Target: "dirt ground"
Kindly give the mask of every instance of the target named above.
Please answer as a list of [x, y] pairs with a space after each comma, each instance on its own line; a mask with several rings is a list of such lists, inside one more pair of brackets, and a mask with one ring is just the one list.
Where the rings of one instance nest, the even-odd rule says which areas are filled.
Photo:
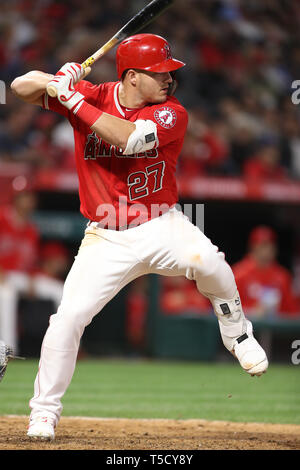
[[29, 439], [26, 435], [28, 418], [17, 416], [0, 417], [0, 450], [158, 450], [300, 450], [300, 425], [263, 424], [253, 423], [240, 423], [199, 420], [153, 420], [121, 419], [74, 418], [62, 417], [56, 431], [56, 439], [51, 442], [42, 442]]

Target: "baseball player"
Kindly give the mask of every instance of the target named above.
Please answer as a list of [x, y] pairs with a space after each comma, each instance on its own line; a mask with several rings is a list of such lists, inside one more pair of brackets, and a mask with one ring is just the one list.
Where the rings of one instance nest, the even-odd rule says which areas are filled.
[[[52, 315], [42, 346], [39, 369], [34, 386], [34, 395], [30, 402], [31, 414], [27, 436], [52, 440], [62, 411], [61, 400], [72, 378], [81, 336], [85, 328], [93, 318], [124, 286], [141, 275], [153, 273], [169, 276], [183, 275], [196, 282], [198, 290], [209, 298], [217, 316], [224, 345], [239, 361], [243, 369], [251, 375], [261, 375], [269, 367], [266, 354], [253, 336], [251, 323], [245, 318], [232, 270], [216, 246], [175, 206], [178, 199], [175, 176], [176, 162], [181, 150], [188, 120], [187, 111], [172, 94], [174, 72], [186, 64], [173, 58], [167, 41], [160, 36], [149, 34], [139, 34], [122, 41], [116, 52], [118, 81], [96, 85], [84, 80], [86, 73], [78, 63], [67, 63], [53, 76], [42, 72], [34, 71], [15, 79], [11, 86], [14, 93], [23, 100], [61, 114], [69, 120], [74, 130], [76, 164], [79, 180], [80, 210], [88, 220], [81, 246], [65, 282], [62, 299], [56, 314]], [[50, 98], [45, 91], [48, 84], [56, 86], [58, 98]]]

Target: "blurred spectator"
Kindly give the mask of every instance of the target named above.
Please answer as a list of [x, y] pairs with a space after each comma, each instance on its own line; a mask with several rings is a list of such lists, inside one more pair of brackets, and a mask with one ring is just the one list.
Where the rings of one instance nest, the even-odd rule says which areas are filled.
[[264, 181], [287, 181], [287, 174], [285, 169], [280, 163], [280, 153], [278, 147], [275, 143], [269, 143], [263, 143], [260, 147], [255, 155], [247, 160], [244, 166], [244, 170], [243, 172], [244, 176], [247, 180]]
[[295, 248], [295, 253], [293, 259], [293, 274], [294, 272], [293, 281], [293, 289], [300, 305], [300, 238], [298, 234], [296, 245]]
[[36, 157], [30, 152], [30, 143], [31, 135], [33, 131], [32, 126], [35, 116], [38, 110], [38, 108], [28, 104], [21, 103], [17, 111], [14, 108], [7, 117], [6, 122], [2, 124], [0, 132], [0, 160], [7, 161], [21, 162], [25, 161], [30, 162]]
[[64, 282], [66, 276], [69, 268], [69, 253], [64, 244], [56, 241], [49, 242], [43, 244], [40, 251], [40, 260], [39, 267], [32, 276], [31, 283], [31, 295], [40, 298], [51, 299], [54, 303], [55, 309], [57, 309], [61, 300]]
[[282, 266], [276, 261], [277, 251], [277, 237], [274, 231], [270, 228], [266, 226], [258, 226], [250, 232], [249, 241], [249, 250], [245, 257], [232, 267], [243, 305], [246, 314], [262, 317], [274, 316], [278, 314], [283, 315], [288, 317], [292, 315], [300, 315], [300, 306], [292, 290], [292, 277], [288, 270]]
[[0, 269], [2, 272], [2, 276], [10, 272], [17, 272], [30, 273], [35, 268], [38, 259], [39, 241], [39, 234], [36, 227], [31, 220], [33, 213], [36, 208], [37, 201], [35, 193], [31, 190], [26, 189], [20, 192], [15, 191], [12, 204], [1, 208], [0, 217]]
[[73, 145], [70, 145], [70, 140], [69, 136], [72, 129], [70, 125], [60, 122], [60, 118], [53, 113], [48, 112], [28, 104], [21, 104], [17, 112], [14, 108], [9, 115], [6, 124], [0, 129], [0, 162], [7, 162], [24, 163], [31, 166], [32, 172], [36, 169], [47, 167], [65, 168], [74, 170], [75, 165], [74, 160]]
[[193, 314], [201, 315], [210, 313], [211, 309], [211, 305], [209, 300], [201, 294], [198, 291], [195, 283], [182, 276], [175, 276], [171, 277], [162, 277], [161, 283], [160, 302], [160, 307], [163, 313], [172, 314], [195, 313]]
[[126, 305], [126, 335], [130, 346], [136, 351], [143, 351], [143, 349], [146, 345], [146, 339], [145, 335], [146, 331], [146, 322], [148, 306], [148, 284], [146, 276], [141, 276], [130, 284], [127, 296]]
[[220, 174], [227, 163], [230, 151], [228, 135], [228, 127], [224, 121], [220, 120], [214, 120], [210, 121], [205, 115], [196, 110], [192, 110], [189, 115], [189, 122], [188, 129], [181, 154], [179, 165], [180, 173], [187, 177], [198, 176], [210, 174]]
[[289, 176], [294, 179], [300, 179], [300, 127], [299, 122], [295, 114], [290, 113], [286, 113], [283, 119], [282, 125], [283, 133], [280, 140], [280, 149], [282, 158], [282, 162], [285, 167], [289, 172]]
[[49, 299], [54, 302], [54, 308], [57, 309], [61, 299], [64, 279], [69, 267], [69, 256], [65, 247], [57, 242], [49, 242], [41, 246], [39, 231], [31, 220], [37, 204], [36, 193], [28, 186], [23, 190], [14, 192], [12, 204], [1, 208], [0, 217], [0, 329], [2, 338], [17, 350], [17, 309], [20, 296], [25, 296]]
[[52, 159], [52, 165], [57, 165], [61, 168], [71, 171], [75, 170], [74, 143], [73, 130], [71, 126], [67, 120], [58, 123], [53, 129], [51, 136], [51, 140], [50, 145], [56, 149], [56, 158]]
[[230, 146], [230, 159], [227, 166], [231, 174], [237, 175], [241, 175], [245, 161], [252, 155], [256, 144], [257, 126], [257, 122], [249, 122], [241, 113], [240, 106], [237, 100], [232, 98], [227, 97], [219, 103], [219, 110], [223, 120], [227, 123]]
[[29, 288], [29, 277], [37, 266], [39, 251], [39, 245], [40, 239], [38, 230], [32, 222], [31, 218], [36, 207], [36, 194], [29, 188], [22, 191], [15, 192], [12, 204], [1, 209], [0, 218], [0, 325], [1, 337], [17, 351], [17, 306], [19, 293], [27, 292]]

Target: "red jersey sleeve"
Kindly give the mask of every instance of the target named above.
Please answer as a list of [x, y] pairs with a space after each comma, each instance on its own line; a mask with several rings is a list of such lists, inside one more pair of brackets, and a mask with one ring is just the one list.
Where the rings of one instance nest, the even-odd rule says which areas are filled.
[[149, 106], [143, 109], [138, 118], [141, 119], [147, 119], [151, 120], [156, 124], [157, 128], [158, 145], [156, 146], [162, 147], [174, 141], [183, 139], [185, 134], [188, 122], [188, 114], [184, 107], [178, 102], [178, 100], [172, 97], [165, 103]]
[[[101, 91], [101, 85], [95, 85], [85, 80], [81, 80], [75, 87], [76, 91], [80, 92], [81, 94], [85, 96], [85, 100], [90, 104], [96, 106], [97, 102], [98, 102]], [[43, 108], [47, 110], [51, 110], [66, 117], [67, 117], [71, 122], [74, 116], [66, 107], [61, 104], [57, 98], [51, 98], [46, 92], [43, 96]]]

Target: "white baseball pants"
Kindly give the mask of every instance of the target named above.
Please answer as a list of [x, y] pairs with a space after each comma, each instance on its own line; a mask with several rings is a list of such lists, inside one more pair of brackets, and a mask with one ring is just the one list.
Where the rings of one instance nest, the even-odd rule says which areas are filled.
[[124, 286], [139, 276], [151, 273], [174, 276], [183, 276], [196, 281], [199, 292], [224, 299], [232, 299], [237, 291], [235, 280], [231, 269], [224, 259], [224, 254], [219, 252], [216, 246], [176, 208], [172, 209], [163, 215], [139, 226], [122, 231], [99, 229], [96, 222], [91, 223], [87, 228], [77, 256], [65, 282], [61, 303], [56, 314], [52, 315], [42, 346], [39, 369], [34, 386], [34, 396], [30, 402], [31, 413], [47, 412], [53, 414], [58, 422], [62, 409], [61, 400], [72, 378], [76, 362], [81, 337], [85, 328], [93, 318]]

